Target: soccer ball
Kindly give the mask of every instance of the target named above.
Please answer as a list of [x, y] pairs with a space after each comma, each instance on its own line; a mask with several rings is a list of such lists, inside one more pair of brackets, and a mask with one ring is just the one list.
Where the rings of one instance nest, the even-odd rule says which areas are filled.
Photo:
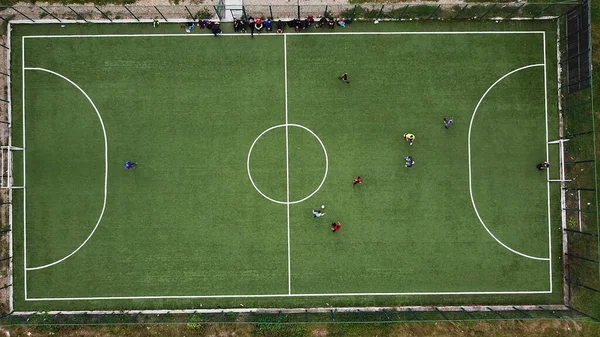
[[322, 205], [321, 208], [324, 209], [325, 207], [325, 205]]

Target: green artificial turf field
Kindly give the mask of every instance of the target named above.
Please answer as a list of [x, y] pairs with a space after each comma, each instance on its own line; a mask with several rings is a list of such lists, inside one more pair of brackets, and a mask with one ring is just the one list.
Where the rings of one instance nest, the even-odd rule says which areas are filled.
[[[365, 34], [366, 27], [356, 23], [352, 34], [237, 36], [185, 35], [167, 27], [148, 36], [136, 25], [121, 25], [118, 33], [132, 36], [82, 36], [114, 33], [114, 26], [16, 27], [13, 35], [13, 145], [26, 147], [24, 158], [15, 152], [15, 180], [25, 182], [26, 190], [14, 190], [15, 309], [40, 310], [278, 306], [561, 303], [560, 254], [558, 187], [547, 183], [558, 171], [540, 172], [534, 167], [543, 160], [556, 161], [557, 151], [545, 142], [557, 138], [556, 37], [552, 23], [478, 24], [455, 26], [387, 23], [378, 34]], [[326, 216], [314, 219], [311, 210], [326, 204]], [[412, 147], [401, 137], [407, 131], [417, 135]], [[129, 159], [140, 165], [130, 172], [122, 166]], [[404, 156], [413, 156], [416, 165], [406, 169]], [[332, 234], [331, 222], [342, 222], [341, 231]], [[454, 117], [454, 126], [444, 129], [444, 118]], [[351, 187], [355, 176], [362, 176], [365, 183]], [[350, 85], [337, 78], [348, 71]], [[458, 26], [467, 32], [449, 32]]]

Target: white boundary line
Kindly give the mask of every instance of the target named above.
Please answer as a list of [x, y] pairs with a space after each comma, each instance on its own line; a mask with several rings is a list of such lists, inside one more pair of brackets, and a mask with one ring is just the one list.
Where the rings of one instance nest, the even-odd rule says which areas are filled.
[[[493, 239], [506, 249], [514, 253], [527, 258], [535, 260], [550, 260], [550, 258], [544, 258], [527, 255], [509, 247], [496, 237], [487, 227], [481, 217], [478, 211], [473, 194], [472, 187], [472, 174], [471, 151], [471, 132], [474, 119], [480, 105], [488, 93], [500, 82], [505, 78], [515, 73], [528, 68], [543, 66], [545, 64], [531, 64], [511, 71], [498, 79], [489, 87], [481, 97], [475, 108], [470, 122], [468, 134], [468, 158], [469, 180], [469, 190], [473, 208], [477, 217], [484, 228]], [[547, 122], [546, 125], [546, 147], [548, 150], [547, 139]], [[547, 112], [546, 114], [546, 122], [547, 120]]]
[[[78, 252], [91, 238], [99, 226], [106, 208], [107, 198], [108, 163], [108, 144], [105, 126], [102, 118], [97, 108], [92, 100], [84, 90], [70, 79], [56, 72], [43, 68], [36, 68], [24, 67], [24, 70], [30, 70], [41, 71], [49, 73], [59, 77], [65, 80], [77, 88], [88, 100], [94, 109], [98, 117], [103, 132], [105, 149], [104, 153], [105, 159], [104, 191], [104, 196], [102, 209], [100, 215], [94, 228], [90, 234], [80, 246], [68, 255], [58, 260], [48, 264], [40, 266], [27, 268], [25, 264], [26, 270], [37, 270], [46, 268], [62, 262]], [[26, 103], [24, 99], [22, 103]]]
[[[470, 34], [474, 35], [485, 34], [540, 34], [544, 31], [434, 31], [428, 32], [416, 31], [414, 32], [339, 32], [327, 33], [323, 32], [307, 33], [284, 33], [283, 36], [290, 35], [359, 35], [461, 35]], [[23, 38], [96, 38], [119, 37], [211, 37], [215, 37], [211, 34], [190, 34], [181, 33], [177, 34], [115, 34], [93, 35], [38, 35], [26, 36]], [[220, 34], [220, 36], [244, 36], [248, 38], [249, 34], [239, 34]], [[261, 37], [274, 36], [282, 36], [277, 34], [261, 34]]]
[[91, 297], [61, 298], [29, 298], [25, 301], [57, 301], [102, 300], [124, 300], [147, 299], [200, 299], [204, 298], [208, 299], [213, 298], [270, 298], [293, 297], [335, 297], [358, 296], [409, 296], [432, 295], [436, 296], [451, 295], [496, 295], [519, 294], [548, 294], [552, 291], [507, 291], [505, 292], [424, 292], [402, 293], [334, 293], [312, 294], [265, 294], [243, 295], [218, 295], [196, 296], [128, 296], [106, 297]]
[[[546, 41], [546, 35], [544, 30], [542, 39], [543, 47], [543, 53], [544, 85], [545, 116], [545, 132], [546, 140], [545, 138], [546, 150], [546, 161], [549, 162], [549, 136], [548, 113], [548, 101], [547, 78], [547, 64]], [[552, 249], [551, 226], [551, 198], [550, 181], [549, 170], [546, 170], [547, 180], [547, 191], [548, 207], [547, 211], [548, 219], [548, 254], [549, 276], [549, 288], [551, 292], [553, 288], [552, 275]]]
[[[26, 301], [70, 301], [93, 300], [124, 300], [147, 299], [190, 299], [213, 298], [257, 298], [280, 297], [321, 297], [344, 296], [416, 296], [427, 295], [434, 296], [457, 295], [487, 295], [550, 294], [553, 290], [535, 291], [529, 291], [467, 292], [409, 292], [387, 293], [341, 293], [319, 294], [291, 294], [290, 287], [287, 294], [230, 295], [183, 296], [128, 296], [106, 297], [90, 297], [36, 298], [27, 298], [27, 269], [24, 265], [24, 284]], [[185, 36], [189, 37], [213, 36], [209, 34], [121, 34], [110, 34], [106, 35], [74, 35], [26, 36], [22, 37], [23, 81], [23, 147], [25, 148], [25, 65], [24, 42], [26, 38], [79, 38], [88, 37], [92, 38], [115, 37], [170, 37]], [[470, 31], [461, 32], [357, 32], [335, 33], [284, 33], [284, 41], [287, 35], [432, 35], [493, 34], [545, 34], [543, 31]], [[24, 258], [26, 266], [26, 231], [24, 225]], [[286, 121], [287, 125], [287, 64], [286, 66]], [[226, 36], [247, 36], [247, 34], [220, 34]], [[25, 187], [24, 189], [24, 223], [25, 219]], [[275, 34], [264, 34], [260, 36], [280, 36]], [[23, 151], [24, 168], [25, 172], [25, 151]], [[289, 219], [288, 221], [288, 239], [289, 237]], [[288, 205], [288, 220], [289, 218], [289, 203]], [[545, 56], [545, 44], [544, 46], [544, 58]]]
[[23, 139], [22, 143], [23, 151], [23, 241], [23, 252], [24, 260], [23, 264], [24, 280], [24, 297], [26, 301], [28, 299], [27, 294], [27, 260], [26, 247], [27, 241], [26, 232], [27, 234], [26, 225], [26, 132], [26, 121], [25, 116], [26, 116], [25, 83], [26, 79], [25, 72], [25, 37], [22, 37], [21, 45], [22, 53], [22, 124], [22, 135]]
[[285, 99], [285, 121], [286, 155], [286, 198], [287, 220], [287, 251], [288, 273], [288, 294], [292, 294], [291, 285], [291, 246], [290, 219], [290, 185], [289, 172], [290, 174], [289, 165], [289, 134], [288, 111], [288, 91], [287, 68], [287, 35], [284, 35], [284, 77]]

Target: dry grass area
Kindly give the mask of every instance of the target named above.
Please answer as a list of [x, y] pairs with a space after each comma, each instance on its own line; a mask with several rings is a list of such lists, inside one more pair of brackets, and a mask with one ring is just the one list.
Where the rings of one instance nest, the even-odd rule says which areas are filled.
[[191, 337], [199, 336], [206, 337], [248, 337], [252, 336], [275, 337], [359, 337], [375, 336], [380, 337], [410, 337], [433, 336], [455, 337], [476, 336], [531, 337], [562, 336], [577, 337], [600, 336], [600, 324], [568, 321], [495, 321], [493, 322], [464, 322], [380, 324], [280, 325], [263, 325], [241, 324], [219, 325], [200, 325], [196, 324], [182, 325], [91, 326], [87, 327], [40, 327], [36, 328], [16, 327], [0, 330], [6, 336], [31, 336], [92, 337], [127, 336], [135, 337], [150, 336]]

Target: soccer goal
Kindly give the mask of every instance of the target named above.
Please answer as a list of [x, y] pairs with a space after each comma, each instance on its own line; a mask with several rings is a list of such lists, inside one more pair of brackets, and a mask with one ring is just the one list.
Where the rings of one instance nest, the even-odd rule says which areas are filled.
[[18, 189], [23, 188], [23, 185], [14, 185], [13, 172], [13, 152], [18, 151], [22, 152], [24, 149], [19, 147], [11, 146], [0, 146], [0, 188], [7, 189]]

